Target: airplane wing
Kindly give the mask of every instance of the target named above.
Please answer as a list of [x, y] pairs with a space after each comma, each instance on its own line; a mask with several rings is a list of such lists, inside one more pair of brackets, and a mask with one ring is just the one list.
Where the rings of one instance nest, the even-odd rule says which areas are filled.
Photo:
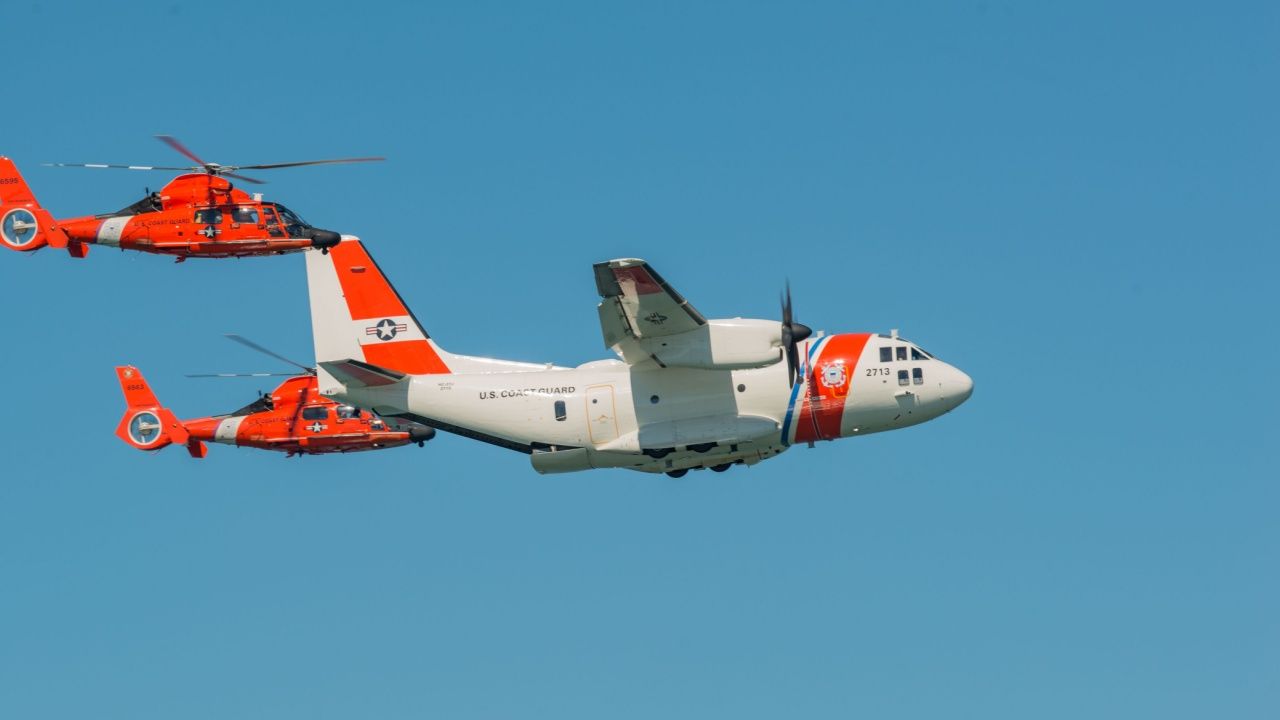
[[686, 333], [707, 325], [707, 320], [681, 295], [676, 291], [645, 261], [637, 259], [618, 259], [596, 264], [594, 268], [597, 287], [602, 299], [598, 309], [606, 346], [619, 349], [627, 361], [634, 363], [650, 356], [646, 353], [628, 352], [628, 340], [642, 340]]

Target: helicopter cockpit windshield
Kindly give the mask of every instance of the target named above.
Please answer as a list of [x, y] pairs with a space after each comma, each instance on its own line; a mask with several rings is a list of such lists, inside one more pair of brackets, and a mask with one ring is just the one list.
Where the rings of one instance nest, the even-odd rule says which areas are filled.
[[283, 205], [277, 203], [276, 208], [285, 227], [287, 235], [292, 238], [305, 237], [309, 237], [306, 231], [311, 227], [295, 213]]
[[263, 393], [259, 398], [247, 405], [229, 414], [230, 417], [236, 417], [274, 410], [274, 406], [271, 396]]

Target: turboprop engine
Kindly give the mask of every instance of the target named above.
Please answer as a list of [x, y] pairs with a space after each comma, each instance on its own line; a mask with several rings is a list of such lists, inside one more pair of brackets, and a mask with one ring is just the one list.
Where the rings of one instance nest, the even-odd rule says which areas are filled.
[[720, 320], [708, 320], [706, 324], [692, 330], [675, 335], [641, 338], [636, 340], [641, 349], [665, 367], [730, 370], [764, 367], [780, 361], [783, 356], [781, 325], [778, 321], [746, 319], [724, 319]]

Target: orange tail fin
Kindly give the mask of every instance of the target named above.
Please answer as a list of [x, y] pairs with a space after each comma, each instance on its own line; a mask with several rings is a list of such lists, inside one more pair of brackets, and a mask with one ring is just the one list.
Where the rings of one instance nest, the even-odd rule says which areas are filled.
[[135, 448], [150, 451], [160, 449], [172, 443], [185, 444], [190, 441], [189, 433], [181, 421], [176, 418], [171, 411], [161, 406], [139, 369], [132, 366], [123, 366], [115, 368], [126, 402], [127, 408], [116, 430], [116, 435]]
[[317, 361], [356, 360], [403, 373], [414, 374], [442, 374], [450, 372], [445, 353], [433, 342], [359, 240], [345, 236], [340, 243], [324, 252], [307, 252], [307, 267]]
[[39, 205], [30, 189], [12, 161], [6, 157], [0, 157], [0, 244], [12, 250], [27, 252], [37, 250], [47, 245], [59, 249], [68, 247], [69, 238], [65, 232], [59, 228], [53, 217]]

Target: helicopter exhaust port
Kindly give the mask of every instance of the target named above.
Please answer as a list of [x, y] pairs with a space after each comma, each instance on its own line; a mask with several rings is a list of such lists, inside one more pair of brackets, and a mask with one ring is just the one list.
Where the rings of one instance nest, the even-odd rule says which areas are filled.
[[341, 236], [337, 233], [332, 231], [319, 229], [312, 229], [310, 234], [312, 239], [312, 246], [327, 253], [328, 249], [340, 244]]

